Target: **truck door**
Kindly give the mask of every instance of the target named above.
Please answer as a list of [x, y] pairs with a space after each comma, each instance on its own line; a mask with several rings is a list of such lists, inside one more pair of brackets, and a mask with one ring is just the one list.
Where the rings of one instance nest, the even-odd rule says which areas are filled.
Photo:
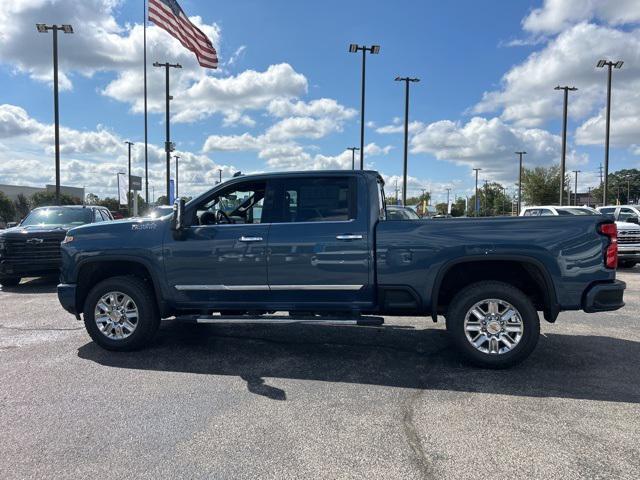
[[319, 307], [356, 310], [371, 306], [374, 298], [374, 283], [370, 277], [372, 244], [369, 232], [368, 205], [365, 180], [357, 176], [308, 176], [292, 175], [277, 180], [274, 184], [274, 216], [269, 235], [268, 274], [272, 300], [284, 308], [288, 302], [296, 309]]
[[245, 307], [251, 303], [260, 303], [268, 300], [266, 249], [270, 225], [268, 219], [267, 181], [248, 181], [243, 183], [235, 183], [203, 200], [196, 206], [192, 224], [184, 230], [182, 238], [176, 239], [170, 235], [165, 243], [165, 271], [170, 288], [175, 288], [178, 301], [202, 303], [208, 305], [224, 303], [226, 307], [233, 308], [227, 302], [237, 303]]

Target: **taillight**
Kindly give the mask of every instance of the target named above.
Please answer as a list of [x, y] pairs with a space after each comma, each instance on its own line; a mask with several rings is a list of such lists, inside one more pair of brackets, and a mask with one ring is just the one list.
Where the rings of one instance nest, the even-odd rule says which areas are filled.
[[607, 268], [613, 269], [617, 268], [618, 260], [618, 249], [617, 228], [615, 223], [610, 223], [606, 224], [601, 224], [599, 227], [599, 232], [609, 238], [609, 243], [606, 249], [605, 258], [605, 264]]

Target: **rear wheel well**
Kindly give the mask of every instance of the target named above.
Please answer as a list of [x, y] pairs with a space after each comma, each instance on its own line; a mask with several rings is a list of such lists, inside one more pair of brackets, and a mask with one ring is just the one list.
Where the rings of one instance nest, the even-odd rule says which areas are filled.
[[453, 297], [465, 287], [474, 283], [486, 281], [498, 281], [508, 283], [521, 291], [530, 298], [537, 311], [543, 311], [546, 319], [554, 322], [557, 314], [554, 307], [555, 303], [551, 295], [547, 281], [541, 268], [530, 262], [514, 260], [479, 260], [455, 264], [447, 270], [440, 283], [434, 300], [437, 304], [436, 311], [440, 314], [445, 314]]
[[85, 300], [90, 290], [98, 283], [108, 278], [125, 275], [134, 276], [144, 281], [149, 287], [154, 299], [157, 305], [157, 299], [153, 281], [150, 273], [144, 265], [138, 262], [132, 261], [110, 261], [105, 261], [93, 262], [83, 265], [80, 269], [77, 282], [78, 288], [76, 296], [76, 308], [79, 312], [83, 311]]

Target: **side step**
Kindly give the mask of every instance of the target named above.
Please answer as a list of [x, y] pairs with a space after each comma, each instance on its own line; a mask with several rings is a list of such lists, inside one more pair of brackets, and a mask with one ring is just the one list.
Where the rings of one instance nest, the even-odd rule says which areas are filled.
[[[259, 316], [255, 317], [247, 316], [205, 316], [189, 317], [200, 324], [304, 324], [336, 326], [345, 325], [372, 326], [379, 326], [384, 324], [384, 317], [364, 316], [353, 318], [347, 317], [343, 319], [336, 317], [315, 317], [309, 316], [299, 317], [274, 315], [272, 316]], [[183, 316], [182, 319], [187, 319]]]

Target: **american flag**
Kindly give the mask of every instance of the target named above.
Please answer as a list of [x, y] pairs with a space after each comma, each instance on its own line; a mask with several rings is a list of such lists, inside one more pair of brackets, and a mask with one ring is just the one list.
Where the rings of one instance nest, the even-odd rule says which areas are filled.
[[217, 53], [211, 42], [205, 34], [190, 21], [176, 0], [149, 0], [148, 12], [150, 21], [151, 21], [180, 41], [183, 46], [193, 52], [196, 56], [200, 65], [207, 68], [217, 68], [218, 64]]

